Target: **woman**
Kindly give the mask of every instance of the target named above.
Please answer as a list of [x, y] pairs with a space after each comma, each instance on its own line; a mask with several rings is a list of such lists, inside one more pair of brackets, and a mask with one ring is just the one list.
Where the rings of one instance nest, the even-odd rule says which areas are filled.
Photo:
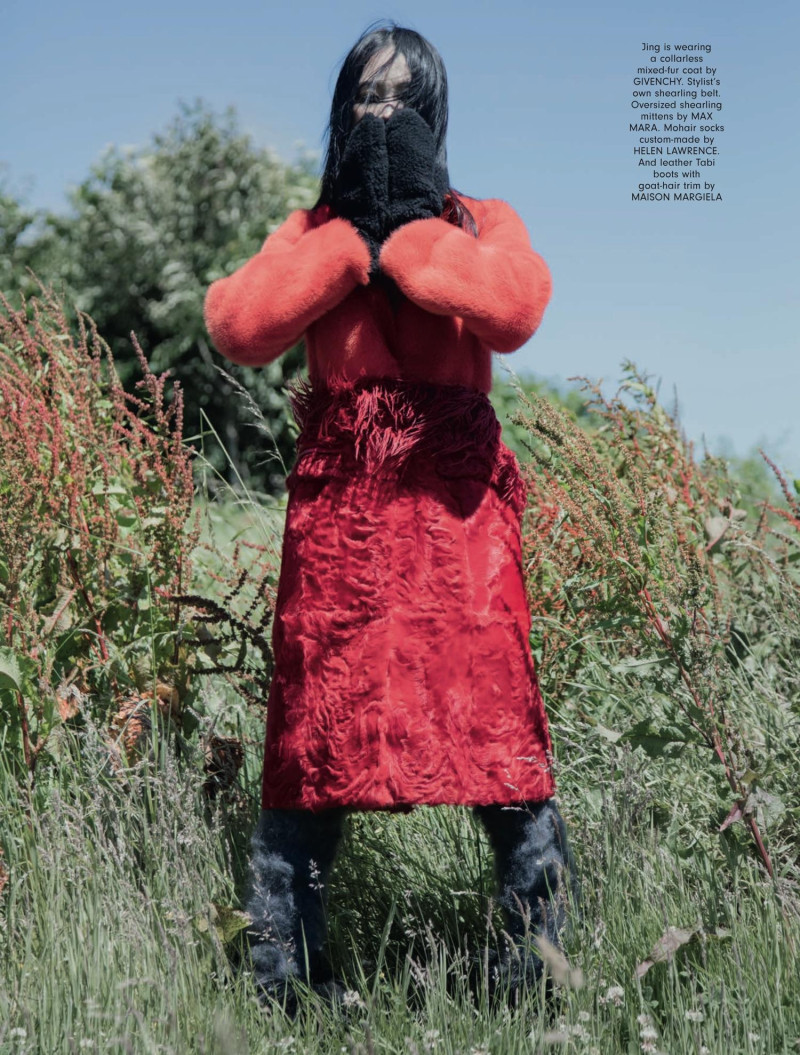
[[[391, 25], [365, 32], [346, 58], [335, 88], [320, 199], [314, 209], [295, 211], [246, 265], [209, 288], [205, 308], [207, 327], [219, 351], [238, 363], [261, 366], [305, 337], [310, 384], [295, 388], [291, 403], [301, 429], [296, 464], [287, 481], [289, 496], [273, 636], [275, 667], [268, 705], [261, 819], [254, 839], [250, 904], [256, 980], [264, 993], [282, 996], [294, 975], [328, 991], [333, 985], [325, 953], [324, 891], [347, 809], [409, 809], [418, 804], [470, 804], [485, 824], [495, 853], [501, 898], [511, 935], [522, 946], [527, 928], [556, 942], [563, 915], [564, 826], [554, 802], [548, 728], [528, 646], [530, 623], [521, 564], [520, 520], [526, 497], [515, 457], [503, 444], [489, 399], [492, 353], [514, 351], [535, 332], [550, 295], [550, 277], [516, 213], [505, 202], [468, 199], [450, 188], [446, 157], [447, 85], [440, 54], [416, 32]], [[525, 956], [522, 970], [535, 978], [539, 960]]]

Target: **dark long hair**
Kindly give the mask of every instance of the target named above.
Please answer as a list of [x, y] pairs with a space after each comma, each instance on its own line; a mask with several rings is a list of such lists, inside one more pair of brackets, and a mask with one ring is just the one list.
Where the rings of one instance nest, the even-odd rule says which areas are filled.
[[441, 56], [434, 46], [414, 30], [402, 27], [391, 21], [369, 26], [348, 53], [341, 67], [334, 90], [327, 134], [327, 145], [318, 205], [331, 203], [336, 179], [347, 138], [354, 127], [353, 106], [360, 88], [360, 79], [369, 61], [376, 52], [387, 46], [392, 50], [385, 63], [375, 71], [371, 84], [377, 81], [391, 64], [396, 54], [402, 54], [408, 63], [411, 79], [402, 96], [403, 103], [420, 114], [432, 130], [436, 148], [436, 181], [447, 193], [443, 217], [476, 233], [473, 218], [450, 184], [447, 162], [446, 137], [448, 118], [448, 91], [446, 71]]

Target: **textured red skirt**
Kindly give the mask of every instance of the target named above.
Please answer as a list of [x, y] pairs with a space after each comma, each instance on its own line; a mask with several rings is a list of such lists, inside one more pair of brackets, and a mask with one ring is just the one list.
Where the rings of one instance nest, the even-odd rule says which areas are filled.
[[554, 793], [547, 722], [529, 648], [530, 617], [523, 583], [520, 522], [526, 495], [515, 456], [500, 440], [500, 427], [487, 395], [463, 386], [421, 384], [382, 378], [325, 386], [299, 386], [290, 397], [300, 430], [297, 462], [287, 481], [289, 495], [273, 633], [274, 671], [268, 704], [262, 804], [264, 808], [404, 809], [420, 804], [501, 804], [544, 800]]

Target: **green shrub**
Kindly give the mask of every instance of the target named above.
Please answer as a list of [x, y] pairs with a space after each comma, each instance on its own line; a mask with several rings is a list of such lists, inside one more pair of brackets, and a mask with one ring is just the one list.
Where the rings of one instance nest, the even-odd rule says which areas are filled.
[[4, 510], [0, 523], [0, 708], [4, 751], [31, 775], [53, 745], [53, 729], [87, 711], [107, 721], [124, 702], [144, 696], [170, 711], [186, 690], [186, 650], [182, 644], [176, 606], [167, 599], [187, 583], [195, 537], [189, 523], [193, 498], [191, 455], [182, 438], [183, 397], [177, 385], [170, 405], [165, 402], [164, 379], [153, 376], [139, 351], [142, 376], [136, 396], [124, 391], [107, 348], [88, 318], [80, 316], [80, 337], [74, 340], [61, 304], [49, 293], [16, 311], [7, 304], [0, 318], [0, 489]]

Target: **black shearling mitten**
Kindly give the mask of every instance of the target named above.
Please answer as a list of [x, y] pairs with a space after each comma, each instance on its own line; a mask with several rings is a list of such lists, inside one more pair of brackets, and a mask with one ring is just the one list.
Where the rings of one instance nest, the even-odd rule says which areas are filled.
[[338, 216], [349, 220], [359, 231], [369, 247], [372, 264], [371, 275], [377, 272], [380, 247], [385, 235], [388, 201], [388, 176], [389, 168], [384, 120], [371, 114], [366, 114], [355, 126], [348, 137], [333, 190], [332, 204]]
[[441, 215], [445, 190], [440, 185], [435, 166], [436, 150], [433, 133], [423, 118], [413, 109], [404, 108], [395, 111], [387, 121], [385, 134], [389, 168], [388, 183], [388, 210], [384, 238], [400, 226], [417, 219], [436, 217]]

